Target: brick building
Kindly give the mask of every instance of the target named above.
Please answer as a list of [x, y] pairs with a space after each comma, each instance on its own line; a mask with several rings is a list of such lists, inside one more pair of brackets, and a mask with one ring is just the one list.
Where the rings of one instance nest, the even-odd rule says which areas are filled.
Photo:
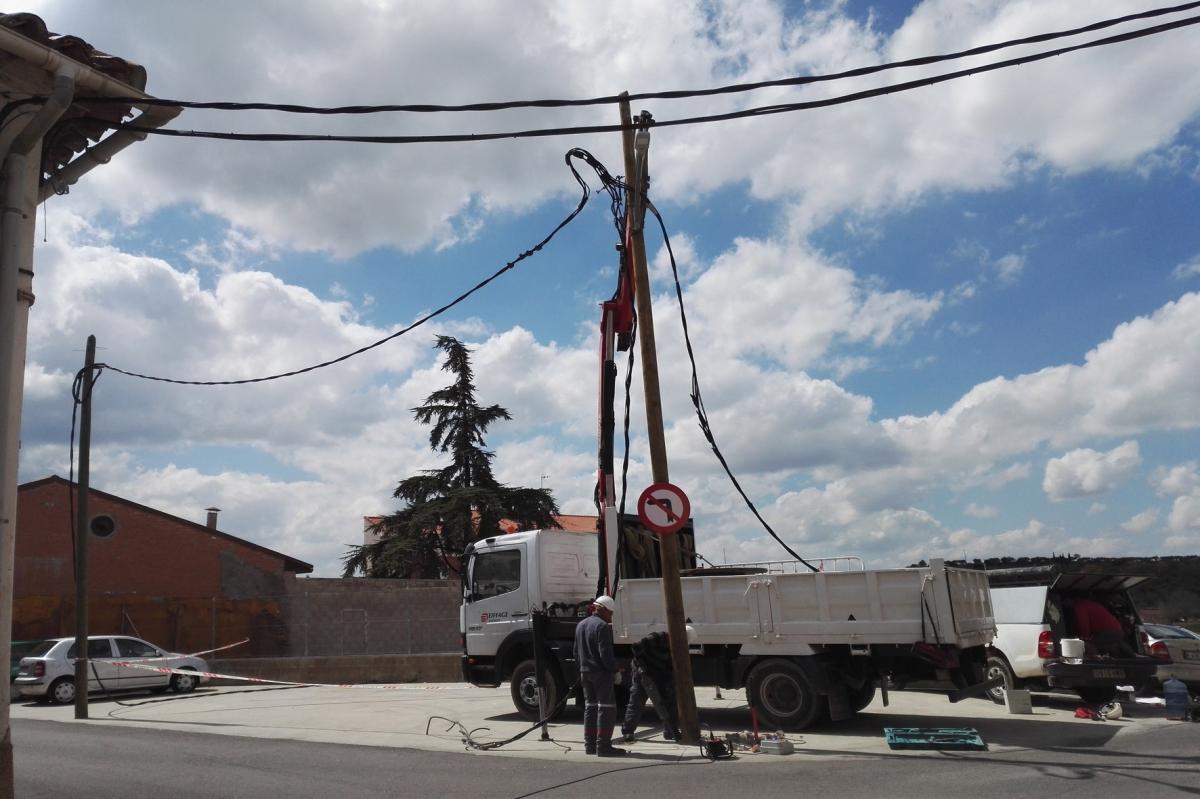
[[[221, 638], [242, 634], [253, 639], [245, 654], [266, 654], [286, 647], [286, 642], [277, 641], [282, 624], [279, 598], [287, 594], [296, 574], [311, 573], [310, 564], [218, 530], [216, 508], [209, 511], [207, 524], [196, 523], [92, 488], [89, 493], [89, 516], [96, 521], [88, 532], [89, 626], [92, 632], [128, 632], [173, 648], [201, 649]], [[73, 634], [75, 589], [72, 497], [75, 490], [67, 480], [53, 476], [19, 486], [14, 587], [14, 638], [34, 638]]]

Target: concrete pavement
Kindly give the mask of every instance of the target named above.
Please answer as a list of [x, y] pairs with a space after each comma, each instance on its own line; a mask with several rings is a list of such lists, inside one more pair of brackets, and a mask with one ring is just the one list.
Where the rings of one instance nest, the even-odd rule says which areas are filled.
[[[463, 741], [464, 728], [476, 742], [504, 740], [531, 725], [515, 713], [507, 689], [484, 689], [453, 683], [418, 683], [393, 687], [312, 687], [284, 689], [205, 687], [187, 696], [118, 695], [115, 699], [92, 696], [88, 720], [75, 721], [73, 707], [19, 702], [11, 706], [12, 717], [57, 721], [70, 724], [148, 728], [264, 738], [404, 748], [443, 752], [463, 752], [486, 757], [583, 760], [581, 712], [572, 707], [550, 726], [550, 741], [540, 741], [540, 730], [496, 750], [471, 750]], [[1108, 723], [1073, 718], [1078, 702], [1070, 697], [1037, 696], [1033, 715], [1009, 715], [1003, 707], [978, 698], [951, 705], [942, 693], [892, 692], [890, 706], [885, 708], [879, 697], [854, 720], [789, 735], [797, 752], [790, 756], [738, 752], [741, 763], [786, 763], [799, 758], [834, 759], [904, 753], [890, 750], [883, 737], [883, 727], [974, 727], [994, 753], [1067, 746], [1095, 748], [1108, 746], [1118, 736], [1139, 735], [1179, 723], [1167, 721], [1162, 708], [1138, 704], [1130, 717]], [[696, 690], [702, 728], [720, 734], [748, 729], [752, 721], [742, 691], [725, 691], [719, 701], [710, 687]], [[699, 757], [698, 749], [665, 742], [653, 728], [643, 725], [640, 733], [647, 738], [628, 747], [637, 759], [668, 760]], [[649, 707], [643, 718], [654, 718]]]

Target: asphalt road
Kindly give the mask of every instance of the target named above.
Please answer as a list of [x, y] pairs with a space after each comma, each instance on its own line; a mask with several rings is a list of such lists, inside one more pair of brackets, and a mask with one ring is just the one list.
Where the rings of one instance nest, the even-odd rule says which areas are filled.
[[321, 743], [13, 719], [17, 796], [26, 799], [166, 797], [283, 797], [298, 799], [340, 797], [485, 797], [493, 799], [532, 797], [755, 797], [760, 796], [949, 797], [1039, 799], [1068, 792], [1110, 797], [1175, 797], [1200, 795], [1200, 725], [1179, 723], [1141, 733], [1131, 730], [1098, 746], [1064, 745], [998, 752], [915, 752], [873, 753], [832, 761], [807, 748], [787, 757], [711, 762], [690, 754], [672, 763], [632, 756], [619, 760], [538, 760]]

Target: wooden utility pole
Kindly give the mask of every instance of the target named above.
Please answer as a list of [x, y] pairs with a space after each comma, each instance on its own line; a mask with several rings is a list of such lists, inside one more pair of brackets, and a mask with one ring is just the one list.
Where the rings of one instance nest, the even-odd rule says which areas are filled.
[[[650, 290], [643, 228], [646, 209], [646, 194], [648, 187], [648, 131], [639, 132], [640, 139], [636, 143], [627, 91], [622, 94], [620, 103], [626, 183], [628, 187], [626, 203], [631, 249], [629, 254], [637, 309], [637, 337], [639, 341], [653, 482], [658, 483], [669, 482]], [[699, 744], [700, 736], [680, 579], [680, 552], [676, 535], [668, 534], [659, 536], [663, 590], [676, 691], [678, 717], [684, 743]]]
[[80, 385], [79, 471], [76, 486], [75, 553], [76, 605], [74, 682], [76, 691], [74, 707], [76, 719], [88, 719], [88, 581], [87, 577], [89, 522], [88, 496], [89, 487], [91, 417], [91, 406], [96, 339], [94, 335], [88, 335], [84, 368]]

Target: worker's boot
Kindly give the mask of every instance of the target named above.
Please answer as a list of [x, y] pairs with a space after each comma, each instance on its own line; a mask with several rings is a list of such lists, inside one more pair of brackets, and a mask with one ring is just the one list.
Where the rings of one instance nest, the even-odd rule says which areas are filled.
[[593, 736], [589, 737], [585, 736], [585, 754], [594, 755], [597, 753], [597, 749], [596, 738]]
[[612, 746], [611, 739], [598, 741], [595, 752], [598, 757], [617, 757], [627, 755], [627, 750]]

